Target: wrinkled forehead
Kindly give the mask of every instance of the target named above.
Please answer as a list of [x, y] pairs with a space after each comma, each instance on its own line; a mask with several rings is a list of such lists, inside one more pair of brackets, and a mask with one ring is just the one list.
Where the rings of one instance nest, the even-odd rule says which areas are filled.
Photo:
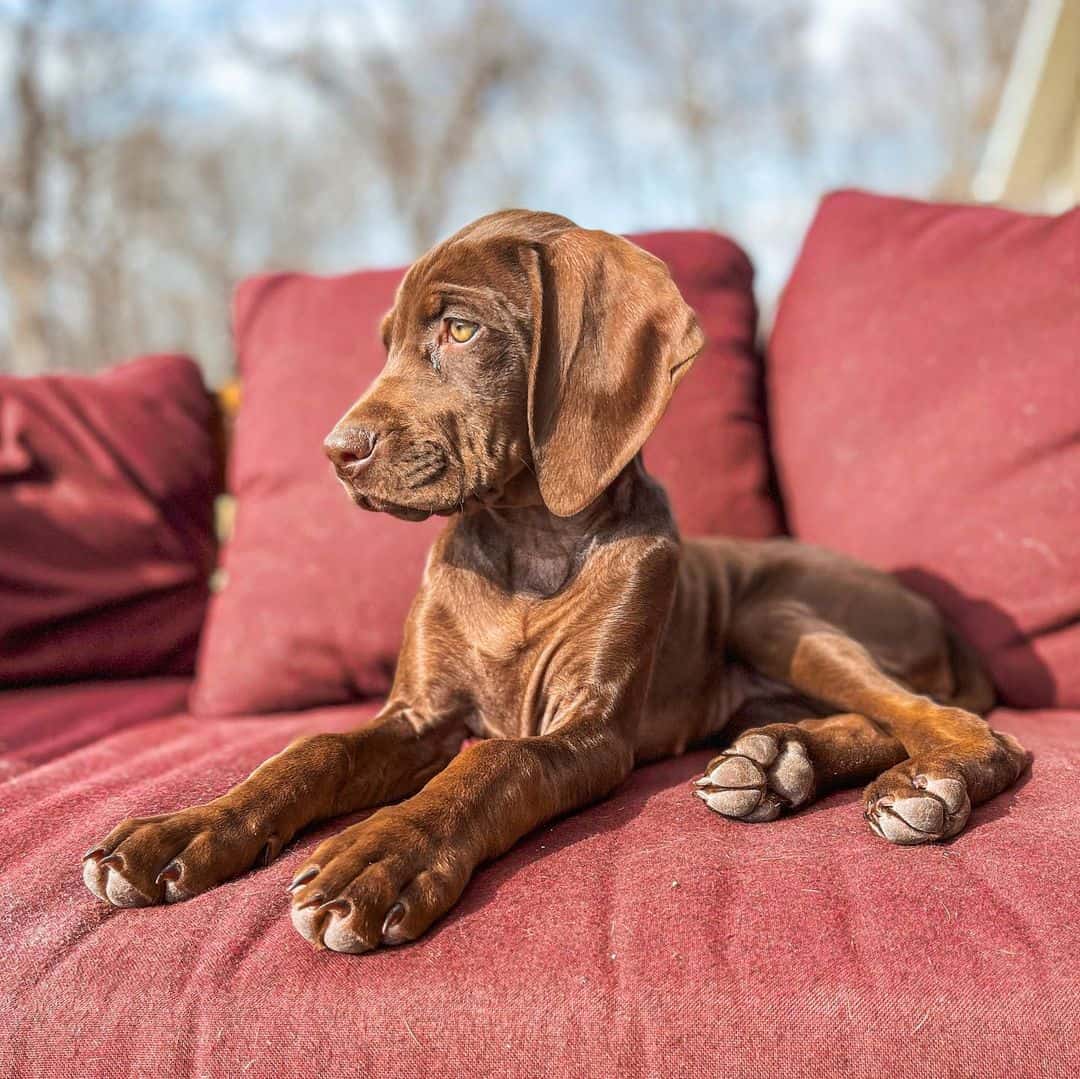
[[434, 318], [452, 304], [462, 309], [456, 312], [464, 317], [470, 312], [479, 319], [526, 309], [531, 293], [529, 253], [533, 247], [574, 226], [572, 222], [556, 215], [521, 211], [503, 211], [474, 221], [418, 259], [409, 269], [399, 287], [388, 331]]
[[460, 317], [472, 316], [481, 321], [509, 307], [519, 307], [527, 301], [529, 289], [528, 269], [520, 242], [504, 238], [487, 240], [463, 241], [441, 245], [414, 263], [399, 287], [392, 314], [394, 330], [437, 318], [441, 312], [450, 309]]

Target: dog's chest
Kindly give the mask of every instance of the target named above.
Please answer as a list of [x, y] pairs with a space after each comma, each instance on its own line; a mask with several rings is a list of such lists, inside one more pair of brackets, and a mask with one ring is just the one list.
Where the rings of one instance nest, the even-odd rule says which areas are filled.
[[472, 723], [478, 735], [519, 737], [541, 733], [549, 725], [556, 706], [551, 693], [551, 674], [563, 645], [557, 617], [552, 619], [540, 601], [519, 600], [492, 612], [493, 618], [485, 630], [476, 635], [469, 649], [472, 695], [476, 707]]
[[561, 687], [573, 682], [573, 619], [567, 616], [574, 603], [573, 589], [554, 597], [505, 592], [480, 579], [440, 582], [445, 586], [434, 592], [428, 603], [427, 625], [438, 625], [440, 635], [453, 637], [456, 668], [438, 680], [446, 695], [469, 700], [466, 722], [476, 736], [520, 737], [540, 733], [548, 727], [558, 709]]

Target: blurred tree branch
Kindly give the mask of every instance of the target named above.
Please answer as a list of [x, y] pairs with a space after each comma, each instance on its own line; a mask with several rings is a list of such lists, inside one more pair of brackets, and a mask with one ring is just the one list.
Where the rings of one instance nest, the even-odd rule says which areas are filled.
[[411, 24], [419, 38], [405, 51], [366, 35], [358, 41], [328, 43], [316, 30], [288, 49], [270, 46], [244, 32], [238, 36], [238, 50], [269, 71], [287, 74], [308, 87], [322, 103], [331, 120], [345, 124], [355, 138], [356, 151], [387, 184], [392, 210], [406, 231], [414, 254], [425, 250], [452, 224], [446, 219], [455, 183], [460, 182], [475, 153], [492, 151], [484, 142], [492, 112], [500, 106], [530, 111], [531, 93], [546, 61], [546, 43], [519, 21], [510, 8], [493, 0], [483, 0], [453, 20], [437, 21], [421, 6]]
[[[828, 39], [837, 19], [803, 0], [673, 0], [667, 5], [588, 0], [560, 9], [557, 19], [526, 0], [368, 1], [301, 0], [269, 11], [248, 0], [210, 0], [186, 23], [160, 0], [24, 0], [0, 15], [0, 241], [0, 368], [29, 373], [60, 366], [91, 369], [139, 351], [183, 348], [201, 357], [212, 381], [225, 377], [231, 361], [227, 310], [232, 286], [245, 273], [277, 268], [332, 270], [370, 259], [374, 250], [412, 257], [473, 215], [526, 199], [559, 212], [606, 215], [605, 226], [705, 225], [750, 232], [794, 253], [804, 218], [821, 188], [852, 181], [946, 197], [964, 197], [1003, 82], [1025, 4], [1022, 0], [910, 0], [846, 9], [844, 34]], [[916, 184], [900, 168], [913, 144], [929, 164]]]
[[14, 28], [15, 39], [11, 94], [14, 110], [15, 135], [13, 153], [4, 162], [4, 181], [0, 201], [0, 263], [12, 310], [10, 351], [15, 372], [43, 370], [50, 356], [46, 314], [47, 265], [37, 247], [37, 235], [41, 225], [45, 166], [49, 125], [40, 78], [41, 19], [47, 14], [50, 0], [36, 0], [28, 16]]

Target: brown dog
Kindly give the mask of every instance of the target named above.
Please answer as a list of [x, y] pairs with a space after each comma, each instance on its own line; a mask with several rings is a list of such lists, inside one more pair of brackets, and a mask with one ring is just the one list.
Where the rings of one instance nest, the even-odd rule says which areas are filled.
[[[640, 762], [676, 753], [721, 731], [737, 730], [732, 747], [713, 761], [695, 791], [716, 813], [750, 822], [769, 821], [833, 788], [867, 781], [866, 816], [876, 834], [901, 845], [952, 837], [965, 825], [971, 807], [1012, 785], [1029, 762], [1025, 750], [977, 716], [993, 703], [989, 680], [929, 603], [867, 567], [795, 542], [679, 541], [663, 491], [645, 472], [639, 452], [704, 340], [663, 264], [620, 237], [581, 229], [555, 215], [513, 211], [481, 218], [412, 266], [382, 327], [389, 358], [381, 376], [336, 426], [325, 447], [345, 488], [359, 505], [414, 520], [438, 513], [452, 518], [434, 547], [407, 623], [393, 690], [379, 718], [359, 731], [300, 739], [219, 800], [175, 813], [125, 821], [85, 857], [85, 882], [96, 895], [122, 907], [182, 900], [277, 855], [300, 829], [320, 819], [393, 802], [319, 846], [292, 881], [294, 925], [308, 940], [338, 951], [359, 952], [416, 938], [455, 903], [478, 865], [498, 855], [543, 822], [606, 796]], [[459, 753], [467, 734], [486, 739]]]

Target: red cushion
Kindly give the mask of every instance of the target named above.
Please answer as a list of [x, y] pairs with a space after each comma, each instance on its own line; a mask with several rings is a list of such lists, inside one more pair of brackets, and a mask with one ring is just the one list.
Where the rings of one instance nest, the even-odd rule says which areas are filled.
[[[193, 707], [201, 714], [236, 714], [342, 701], [388, 691], [406, 612], [419, 582], [426, 552], [443, 521], [415, 525], [361, 512], [345, 497], [320, 449], [323, 437], [381, 369], [385, 355], [376, 330], [394, 295], [402, 270], [322, 278], [283, 274], [249, 280], [237, 292], [234, 315], [244, 393], [232, 458], [231, 486], [239, 498], [235, 532], [225, 554], [226, 587], [213, 601], [201, 653]], [[712, 233], [656, 233], [636, 239], [669, 263], [682, 292], [697, 311], [710, 342], [647, 448], [646, 463], [669, 487], [680, 524], [687, 531], [764, 537], [777, 531], [779, 514], [768, 492], [768, 464], [764, 445], [760, 365], [754, 350], [755, 314], [749, 261], [733, 243]]]
[[317, 841], [344, 825], [335, 821], [289, 847], [275, 863], [179, 906], [117, 911], [94, 899], [82, 885], [79, 856], [124, 816], [170, 810], [215, 795], [301, 731], [346, 727], [371, 715], [374, 705], [236, 722], [175, 716], [119, 731], [0, 786], [6, 842], [0, 844], [0, 949], [5, 981], [0, 998], [0, 1075], [25, 1077], [147, 1075], [268, 1079], [313, 1073], [323, 1076], [812, 1076], [1036, 1076], [1063, 1079], [1080, 1071], [1080, 1000], [1076, 992], [1076, 957], [1080, 952], [1080, 713], [998, 714], [993, 721], [1035, 751], [1035, 771], [1014, 791], [975, 811], [969, 829], [945, 846], [897, 849], [872, 836], [864, 824], [857, 791], [835, 795], [795, 816], [759, 826], [723, 821], [691, 797], [689, 780], [708, 758], [703, 752], [638, 770], [609, 801], [538, 831], [477, 875], [454, 912], [416, 945], [359, 957], [314, 950], [291, 928], [285, 885]]
[[0, 691], [0, 782], [65, 755], [114, 731], [136, 725], [148, 719], [185, 711], [191, 679], [183, 677], [157, 677], [111, 681], [92, 681]]
[[894, 571], [939, 603], [982, 652], [1006, 701], [1027, 706], [1080, 703], [1080, 209], [1056, 218], [1017, 214], [998, 209], [934, 205], [843, 191], [824, 200], [781, 302], [768, 351], [774, 445], [792, 532]]
[[211, 404], [194, 361], [184, 356], [159, 355], [140, 358], [93, 377], [58, 375], [26, 379], [0, 376], [0, 531], [3, 559], [0, 563], [0, 684], [192, 671], [215, 552], [212, 515], [216, 468], [211, 426]]

